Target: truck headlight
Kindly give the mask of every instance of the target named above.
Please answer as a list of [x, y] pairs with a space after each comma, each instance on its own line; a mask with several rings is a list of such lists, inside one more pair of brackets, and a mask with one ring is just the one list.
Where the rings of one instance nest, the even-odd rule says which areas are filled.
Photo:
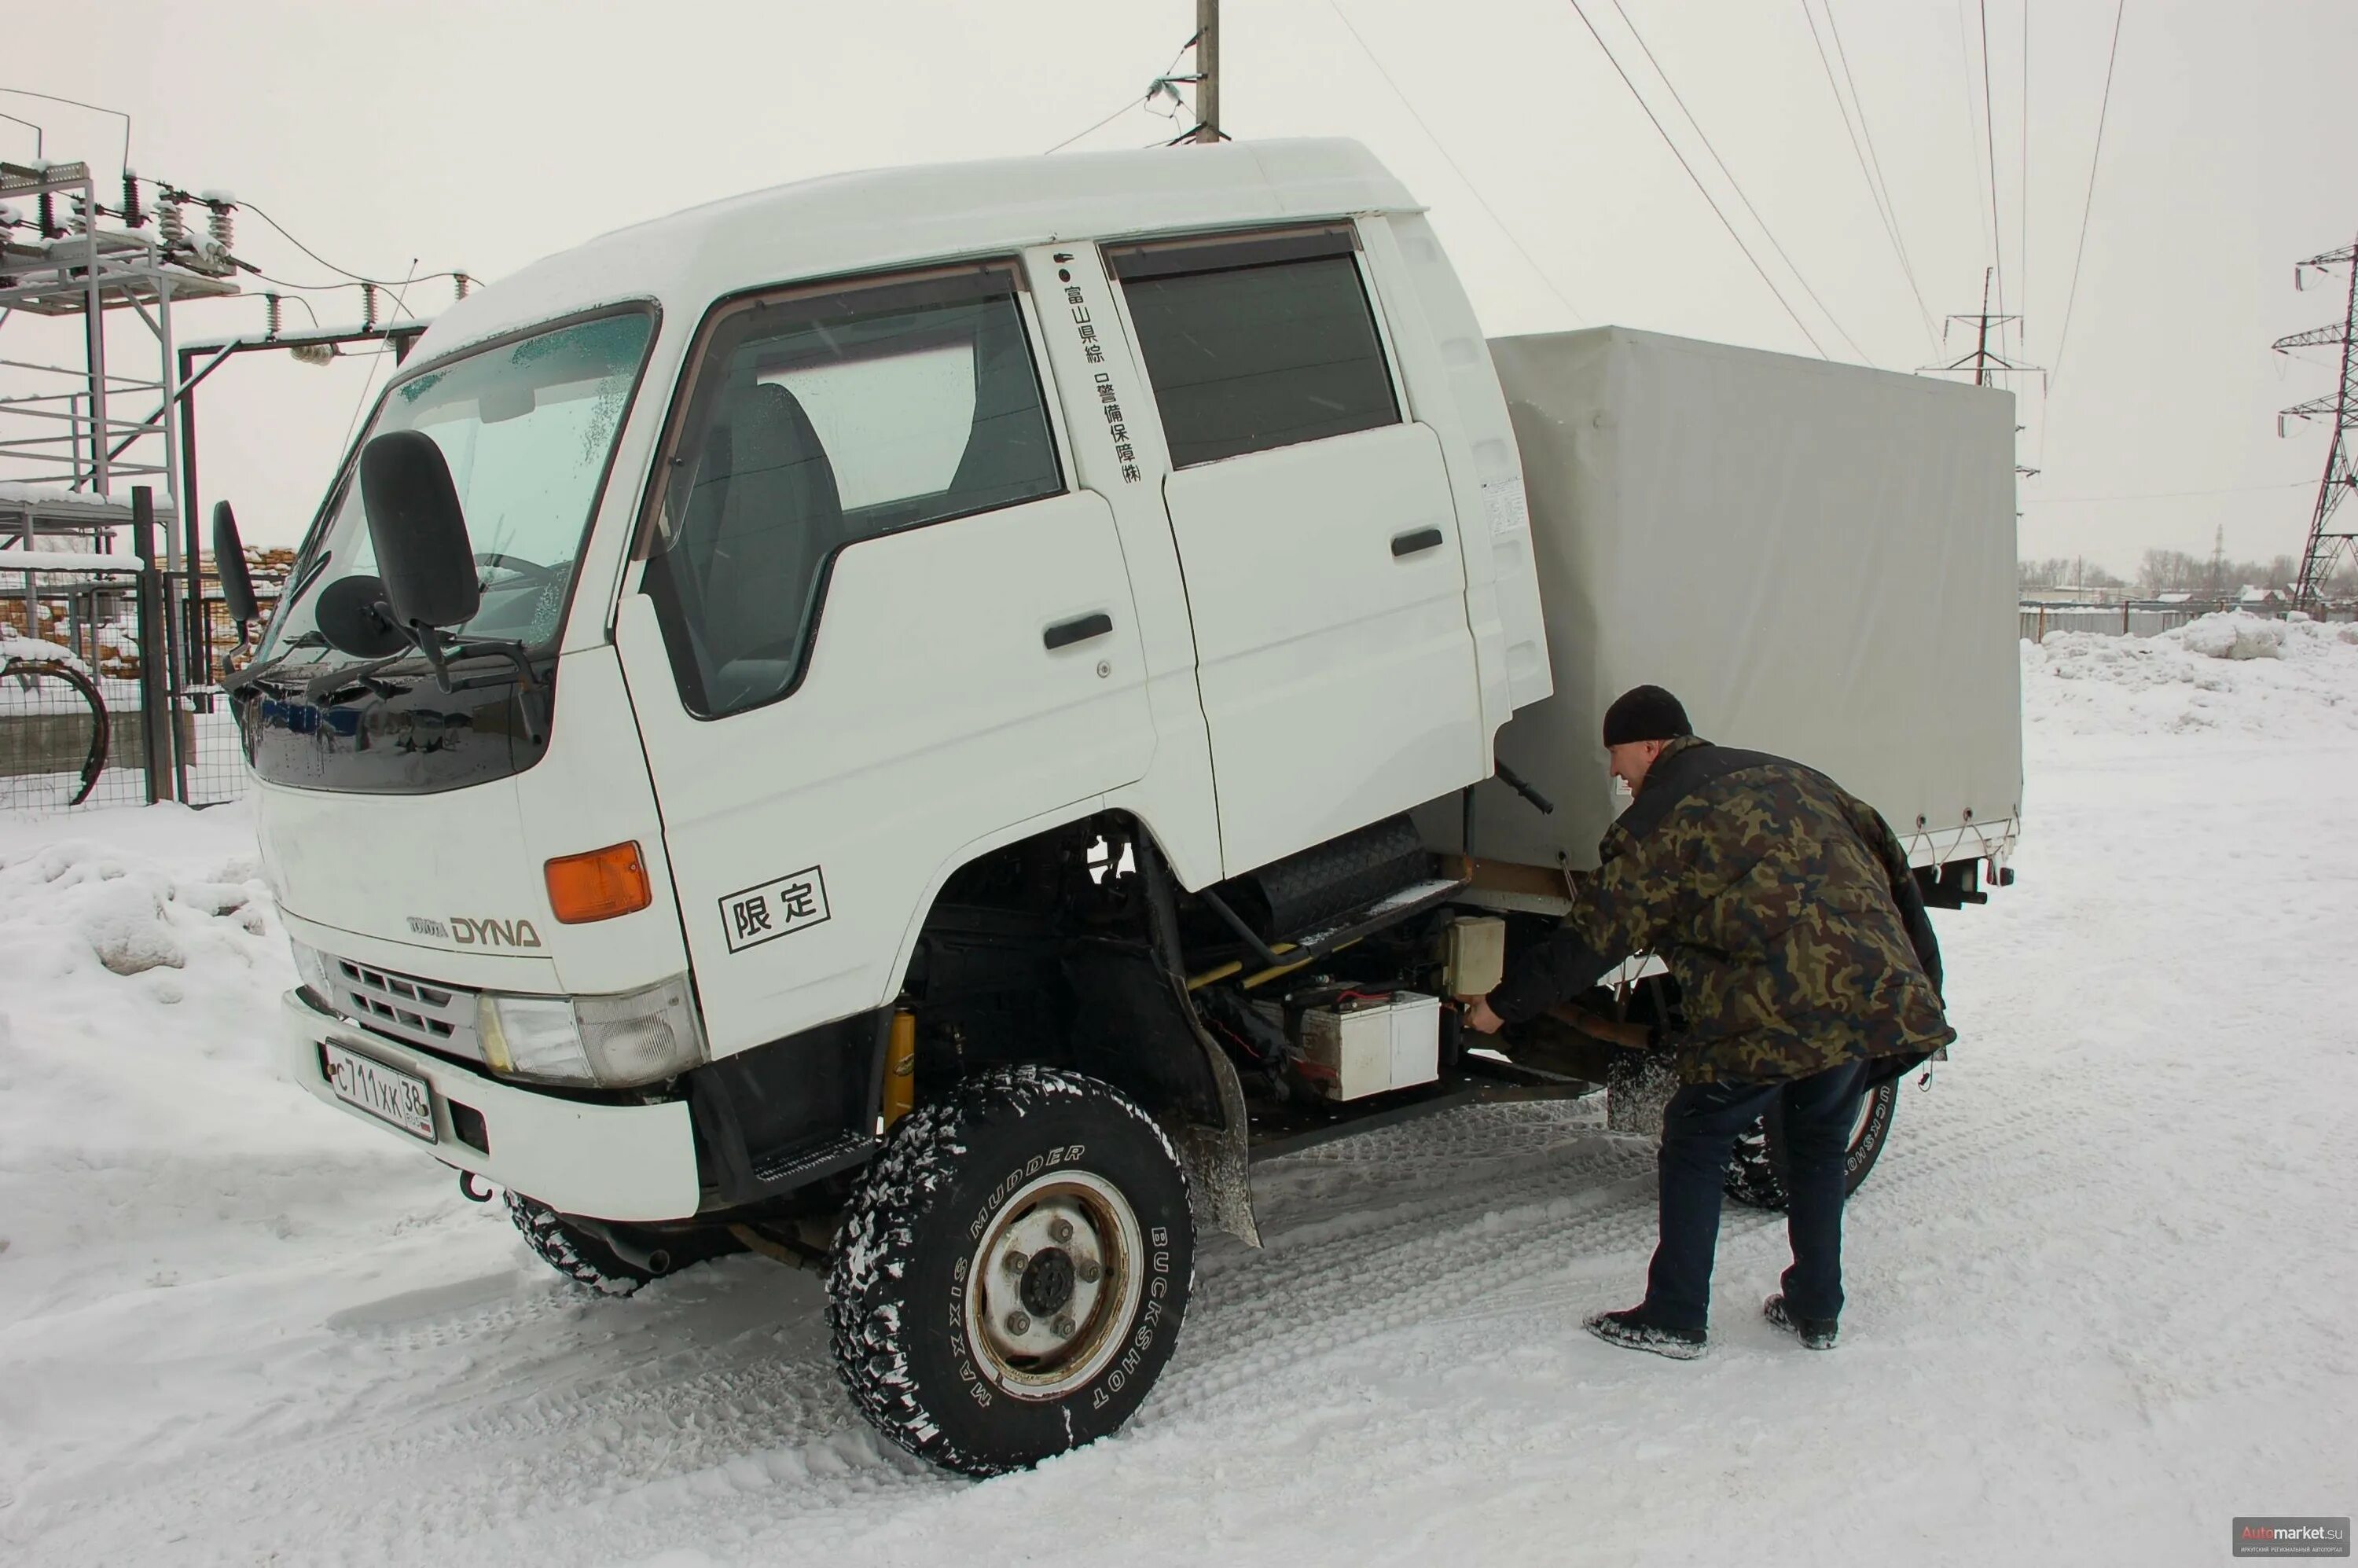
[[517, 996], [486, 992], [480, 997], [478, 1028], [487, 1064], [503, 1076], [549, 1082], [630, 1087], [673, 1076], [706, 1061], [706, 1045], [686, 977], [675, 977], [632, 992], [568, 998]]
[[340, 1011], [338, 990], [331, 967], [333, 961], [318, 950], [290, 937], [290, 947], [301, 987], [319, 1006]]

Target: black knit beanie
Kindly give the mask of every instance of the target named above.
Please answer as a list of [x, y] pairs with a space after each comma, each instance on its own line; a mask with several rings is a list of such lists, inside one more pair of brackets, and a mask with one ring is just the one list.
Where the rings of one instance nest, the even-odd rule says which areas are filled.
[[1617, 698], [1608, 708], [1603, 719], [1603, 741], [1607, 747], [1646, 741], [1669, 741], [1693, 734], [1686, 712], [1677, 697], [1662, 687], [1648, 685], [1634, 687]]

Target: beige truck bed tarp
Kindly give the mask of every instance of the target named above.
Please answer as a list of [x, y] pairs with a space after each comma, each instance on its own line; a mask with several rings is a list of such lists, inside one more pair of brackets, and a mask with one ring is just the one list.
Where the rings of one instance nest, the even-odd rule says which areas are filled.
[[[2016, 571], [2014, 398], [2004, 391], [1613, 328], [1494, 340], [1489, 344], [1519, 438], [1555, 690], [1500, 730], [1497, 755], [1557, 804], [1544, 817], [1496, 781], [1478, 785], [1475, 853], [1487, 860], [1592, 869], [1598, 838], [1623, 804], [1605, 769], [1600, 718], [1616, 694], [1640, 682], [1665, 686], [1682, 698], [1698, 734], [1817, 766], [1881, 811], [1921, 865], [2007, 851], [2018, 814], [2022, 775]], [[1459, 825], [1447, 803], [1434, 803], [1419, 819], [1436, 848], [1458, 849]]]

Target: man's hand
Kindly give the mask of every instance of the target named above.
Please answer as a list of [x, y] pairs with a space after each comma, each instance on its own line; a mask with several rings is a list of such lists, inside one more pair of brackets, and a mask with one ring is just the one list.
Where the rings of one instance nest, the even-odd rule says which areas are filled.
[[1467, 1002], [1465, 1022], [1466, 1026], [1483, 1034], [1496, 1034], [1504, 1025], [1504, 1021], [1492, 1010], [1486, 998], [1476, 998]]

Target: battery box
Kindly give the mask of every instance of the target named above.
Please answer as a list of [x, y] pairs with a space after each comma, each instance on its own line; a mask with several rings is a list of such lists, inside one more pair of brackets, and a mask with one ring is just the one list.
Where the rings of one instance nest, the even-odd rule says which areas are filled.
[[1406, 991], [1367, 993], [1345, 990], [1330, 1000], [1301, 1012], [1299, 1071], [1326, 1098], [1342, 1101], [1433, 1082], [1438, 1078], [1440, 1002], [1436, 997]]

